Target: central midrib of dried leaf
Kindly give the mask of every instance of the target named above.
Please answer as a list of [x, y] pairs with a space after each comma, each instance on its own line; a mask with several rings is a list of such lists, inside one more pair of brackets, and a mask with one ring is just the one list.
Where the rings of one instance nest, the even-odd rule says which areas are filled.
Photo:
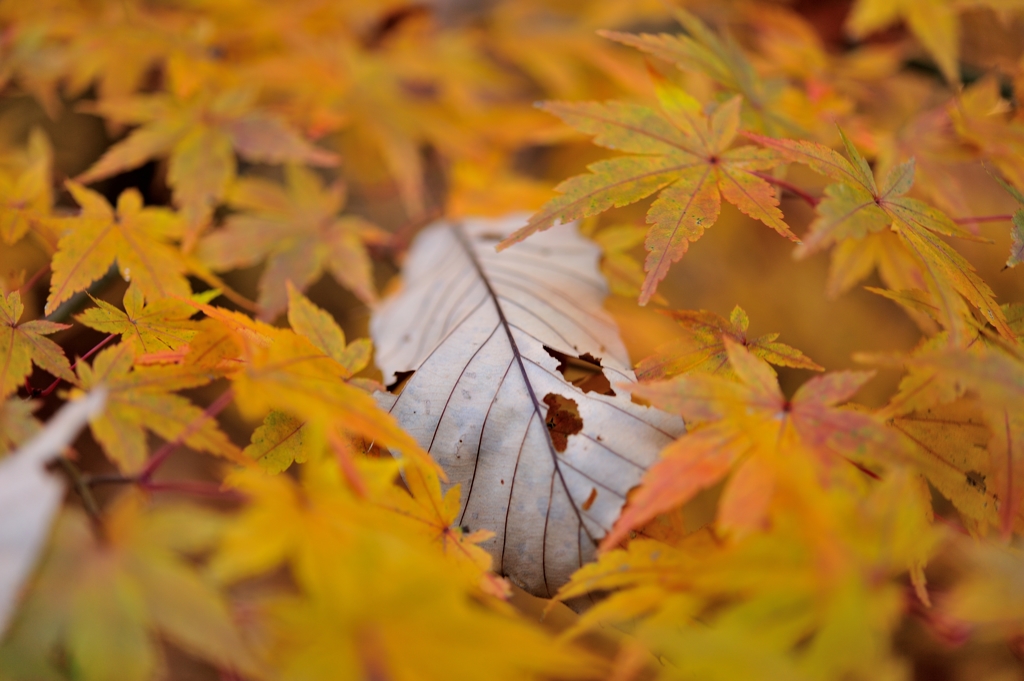
[[[467, 237], [461, 227], [457, 224], [452, 227], [457, 240], [463, 249], [485, 288], [498, 316], [500, 325], [505, 333], [532, 404], [535, 416], [543, 423], [547, 409], [538, 398], [526, 370], [524, 362], [499, 299], [483, 269]], [[560, 466], [555, 446], [550, 433], [545, 430], [545, 441], [552, 459], [555, 472], [581, 527], [591, 541], [596, 545], [598, 541], [590, 532], [583, 520], [582, 514], [573, 498]], [[504, 570], [504, 555], [506, 544], [503, 543], [501, 560], [498, 568], [499, 574]], [[546, 565], [546, 541], [542, 541], [542, 565]], [[546, 514], [544, 533], [546, 537], [550, 514]], [[514, 486], [516, 477], [513, 473], [511, 484]], [[508, 509], [506, 509], [506, 523], [508, 515]], [[459, 524], [464, 519], [460, 517]]]

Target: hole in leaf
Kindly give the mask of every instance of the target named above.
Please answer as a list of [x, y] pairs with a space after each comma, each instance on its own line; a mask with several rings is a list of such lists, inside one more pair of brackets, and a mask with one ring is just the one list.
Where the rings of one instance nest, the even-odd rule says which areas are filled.
[[393, 394], [400, 394], [416, 371], [414, 370], [407, 371], [399, 371], [395, 373], [395, 381], [386, 386], [387, 391]]
[[588, 353], [584, 353], [576, 357], [544, 346], [545, 352], [560, 362], [558, 368], [566, 381], [585, 392], [594, 392], [605, 395], [614, 396], [614, 392], [609, 381], [602, 371], [601, 358], [594, 357]]
[[986, 493], [987, 487], [985, 481], [986, 477], [985, 475], [977, 471], [966, 471], [966, 481], [971, 486], [979, 489], [982, 493]]
[[591, 508], [593, 504], [597, 497], [597, 492], [596, 488], [592, 488], [590, 493], [587, 498], [581, 506], [582, 510], [587, 511]]
[[569, 436], [581, 432], [583, 425], [583, 421], [579, 415], [577, 403], [573, 400], [549, 392], [543, 399], [548, 408], [545, 420], [552, 442], [557, 452], [564, 452], [567, 447]]

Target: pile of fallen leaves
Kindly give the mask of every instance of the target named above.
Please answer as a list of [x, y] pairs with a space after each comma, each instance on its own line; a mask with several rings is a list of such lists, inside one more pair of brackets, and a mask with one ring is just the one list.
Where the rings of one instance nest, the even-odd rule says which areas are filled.
[[1021, 676], [1024, 650], [1024, 284], [1015, 268], [1024, 258], [1024, 10], [996, 0], [825, 3], [506, 0], [492, 3], [304, 0], [0, 0], [0, 680], [593, 678], [598, 679], [1001, 679]]

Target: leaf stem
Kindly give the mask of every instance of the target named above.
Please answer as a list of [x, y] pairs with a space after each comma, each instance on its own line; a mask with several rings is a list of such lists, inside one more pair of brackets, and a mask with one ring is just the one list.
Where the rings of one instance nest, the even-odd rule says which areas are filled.
[[100, 510], [90, 488], [87, 476], [83, 475], [80, 469], [71, 460], [64, 456], [59, 456], [56, 460], [60, 465], [71, 482], [76, 492], [80, 498], [94, 528], [101, 537], [103, 530]]
[[51, 266], [49, 262], [48, 263], [35, 272], [19, 289], [20, 294], [23, 296], [32, 289], [39, 279], [49, 271]]
[[194, 419], [174, 440], [167, 442], [158, 450], [152, 456], [137, 477], [138, 482], [144, 486], [148, 486], [154, 474], [170, 455], [176, 451], [186, 439], [196, 432], [206, 420], [214, 417], [230, 404], [233, 399], [233, 390], [229, 388], [209, 405], [198, 418]]
[[[110, 334], [82, 356], [69, 366], [73, 370], [77, 367], [78, 363], [89, 358], [105, 346], [119, 334]], [[62, 379], [58, 378], [45, 389], [39, 393], [39, 396], [45, 397], [51, 394], [58, 386]]]
[[980, 216], [976, 216], [952, 219], [954, 223], [961, 224], [968, 224], [984, 222], [1010, 221], [1013, 219], [1013, 215], [1009, 214], [997, 214], [999, 215]]
[[758, 171], [749, 171], [751, 174], [779, 187], [791, 193], [804, 201], [811, 207], [816, 207], [821, 200], [813, 196], [798, 186], [792, 183]]

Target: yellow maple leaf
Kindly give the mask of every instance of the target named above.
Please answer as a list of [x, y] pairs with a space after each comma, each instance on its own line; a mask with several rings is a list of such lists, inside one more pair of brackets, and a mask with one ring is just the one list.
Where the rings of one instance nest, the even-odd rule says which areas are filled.
[[67, 359], [62, 349], [46, 336], [71, 327], [67, 325], [41, 320], [18, 323], [25, 310], [19, 291], [13, 291], [5, 297], [0, 294], [0, 399], [16, 391], [22, 382], [31, 372], [33, 363], [55, 376], [67, 380], [73, 379]]
[[66, 186], [82, 209], [80, 216], [61, 219], [64, 231], [52, 260], [52, 276], [46, 310], [50, 313], [61, 303], [102, 277], [115, 261], [123, 278], [134, 283], [143, 296], [151, 299], [190, 295], [191, 290], [185, 275], [186, 265], [178, 249], [170, 244], [182, 235], [182, 222], [174, 212], [165, 208], [143, 207], [142, 195], [135, 189], [128, 189], [119, 196], [116, 211], [102, 195], [70, 180]]
[[890, 26], [900, 20], [905, 21], [910, 30], [936, 62], [949, 83], [957, 84], [960, 80], [959, 54], [960, 26], [956, 3], [952, 0], [858, 0], [854, 5], [845, 24], [846, 31], [852, 38], [859, 39]]
[[91, 366], [81, 361], [77, 366], [79, 385], [86, 390], [103, 384], [110, 392], [104, 411], [90, 420], [90, 428], [108, 456], [124, 473], [138, 472], [146, 463], [147, 450], [145, 430], [152, 431], [169, 442], [180, 438], [187, 446], [237, 460], [241, 459], [237, 449], [220, 430], [215, 421], [184, 397], [170, 392], [206, 384], [216, 376], [173, 366], [133, 367], [134, 353], [130, 345], [122, 344], [99, 352]]
[[326, 187], [311, 170], [289, 164], [285, 169], [286, 187], [258, 178], [242, 178], [232, 188], [227, 197], [228, 203], [241, 211], [227, 218], [223, 228], [208, 235], [199, 242], [197, 256], [208, 266], [219, 271], [251, 266], [265, 259], [267, 264], [260, 279], [258, 302], [262, 319], [272, 319], [286, 308], [285, 283], [289, 281], [302, 291], [327, 271], [340, 283], [369, 304], [376, 300], [372, 277], [372, 267], [366, 244], [385, 242], [390, 236], [365, 219], [354, 215], [338, 215], [345, 201], [345, 189], [339, 182]]

